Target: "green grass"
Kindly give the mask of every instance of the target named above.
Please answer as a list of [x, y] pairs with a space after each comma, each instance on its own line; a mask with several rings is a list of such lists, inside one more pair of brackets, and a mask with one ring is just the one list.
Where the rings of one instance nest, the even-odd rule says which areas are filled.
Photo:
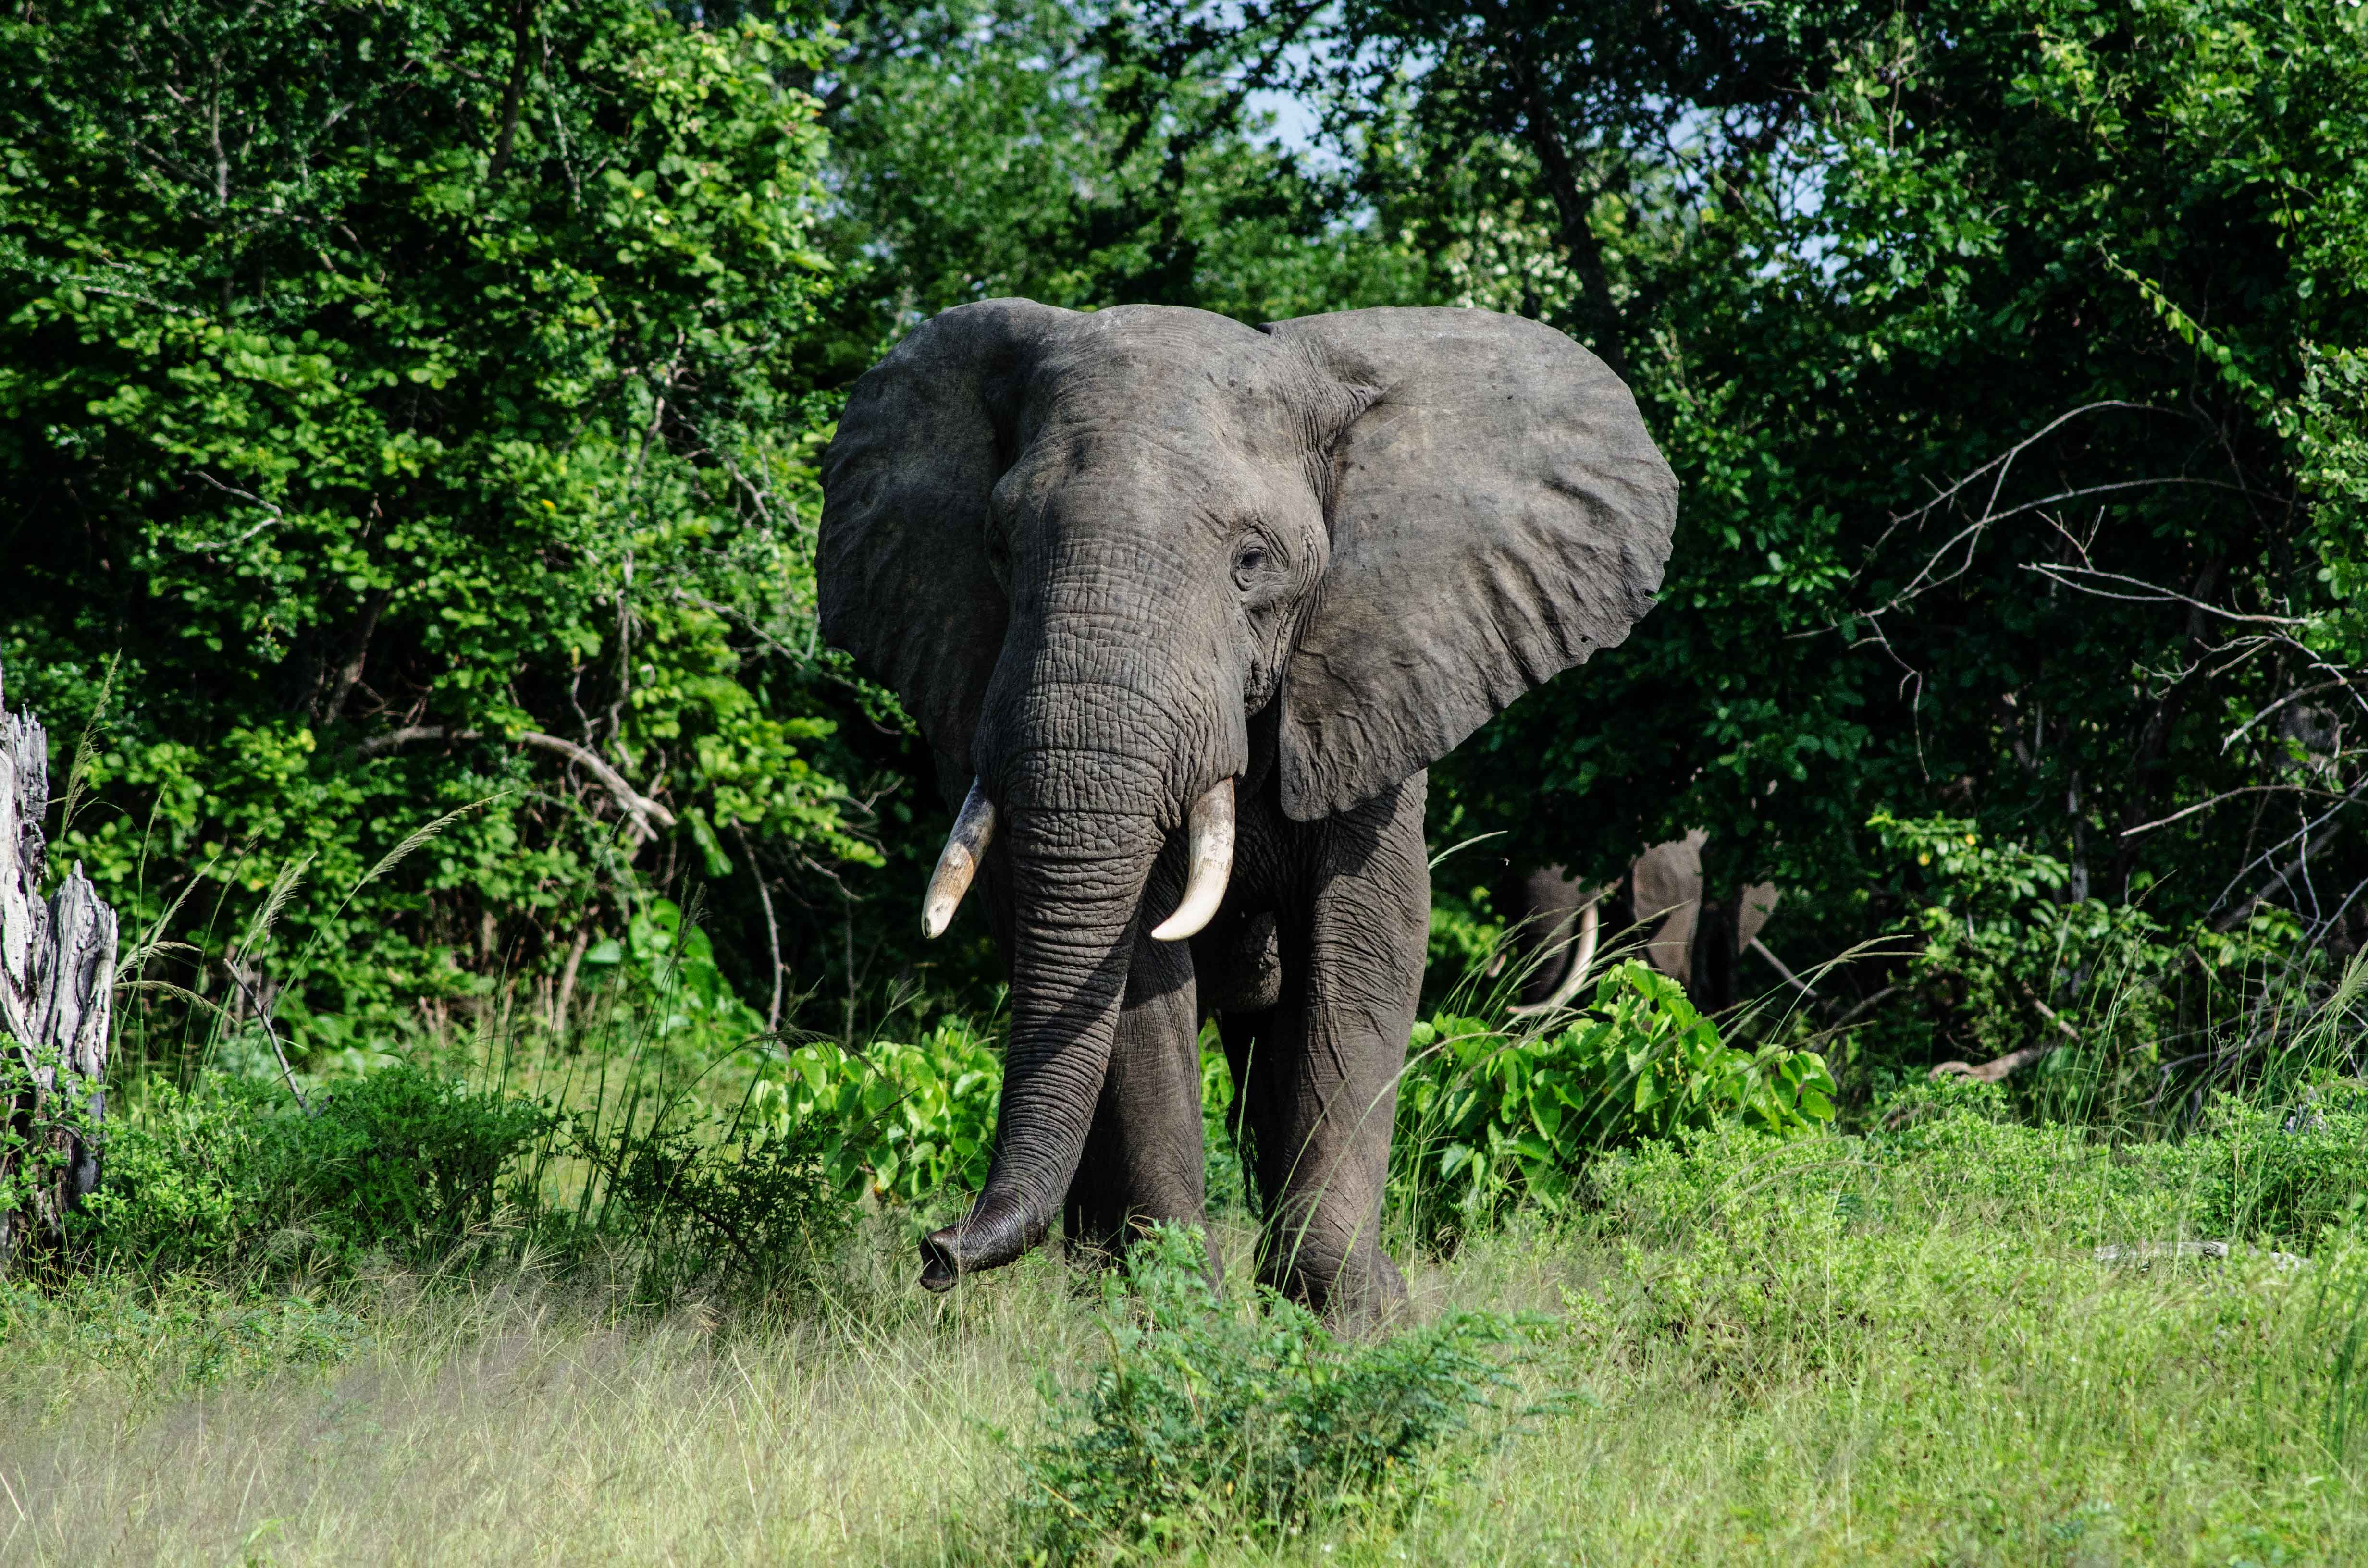
[[[2260, 1247], [2224, 1260], [2100, 1264], [2094, 1247], [2214, 1233], [2232, 1178], [2260, 1163], [2237, 1137], [2123, 1151], [1956, 1113], [1884, 1139], [1729, 1137], [1605, 1162], [1582, 1212], [1556, 1225], [1526, 1216], [1408, 1268], [1418, 1318], [1465, 1309], [1543, 1314], [1528, 1358], [1511, 1369], [1524, 1403], [1563, 1397], [1525, 1420], [1497, 1424], [1410, 1513], [1338, 1509], [1270, 1547], [1203, 1538], [1188, 1559], [1289, 1562], [2279, 1563], [2366, 1560], [2368, 1252], [2350, 1225], [2322, 1226], [2299, 1267]], [[919, 1293], [902, 1225], [879, 1218], [844, 1244], [808, 1292], [768, 1312], [691, 1301], [660, 1320], [632, 1314], [580, 1270], [367, 1275], [307, 1299], [253, 1300], [190, 1284], [160, 1293], [104, 1276], [60, 1298], [8, 1297], [0, 1361], [0, 1560], [32, 1562], [1011, 1562], [1030, 1560], [1022, 1458], [1046, 1431], [1045, 1378], [1078, 1387], [1111, 1351], [1099, 1293], [1043, 1253], [940, 1300]]]

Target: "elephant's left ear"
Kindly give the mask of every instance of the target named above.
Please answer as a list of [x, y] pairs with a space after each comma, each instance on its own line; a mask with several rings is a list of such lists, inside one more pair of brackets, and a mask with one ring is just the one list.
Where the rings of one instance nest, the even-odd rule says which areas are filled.
[[1678, 487], [1623, 383], [1595, 356], [1557, 331], [1523, 318], [1448, 308], [1383, 308], [1301, 318], [1264, 329], [1309, 351], [1326, 373], [1371, 400], [1336, 442], [1328, 508], [1332, 559], [1284, 675], [1281, 720], [1282, 806], [1303, 822], [1356, 806], [1435, 760], [1525, 691], [1621, 640], [1652, 606], [1669, 550]]

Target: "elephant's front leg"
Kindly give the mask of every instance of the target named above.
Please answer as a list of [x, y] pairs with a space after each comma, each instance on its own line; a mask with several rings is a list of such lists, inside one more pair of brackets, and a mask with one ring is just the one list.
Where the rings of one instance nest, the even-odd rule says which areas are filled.
[[1417, 773], [1388, 793], [1317, 828], [1304, 917], [1284, 922], [1283, 994], [1278, 1006], [1256, 1022], [1235, 1077], [1247, 1099], [1243, 1120], [1267, 1213], [1260, 1252], [1260, 1276], [1303, 1300], [1336, 1324], [1355, 1329], [1377, 1322], [1406, 1297], [1404, 1279], [1379, 1243], [1398, 1080], [1420, 991], [1428, 942], [1429, 880], [1422, 819], [1428, 776]]
[[[1147, 935], [1138, 936], [1110, 1060], [1082, 1157], [1065, 1199], [1064, 1233], [1070, 1251], [1119, 1255], [1138, 1222], [1166, 1221], [1198, 1226], [1204, 1222], [1205, 1160], [1194, 974], [1187, 944], [1152, 941]], [[1148, 906], [1161, 899], [1174, 903], [1177, 879], [1156, 876], [1143, 926], [1146, 929], [1166, 909]]]

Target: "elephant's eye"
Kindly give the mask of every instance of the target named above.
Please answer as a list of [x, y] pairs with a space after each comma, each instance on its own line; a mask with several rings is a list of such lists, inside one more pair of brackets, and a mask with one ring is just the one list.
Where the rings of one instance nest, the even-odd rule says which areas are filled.
[[1246, 587], [1248, 580], [1262, 571], [1269, 561], [1269, 551], [1264, 540], [1254, 539], [1244, 541], [1238, 548], [1235, 564], [1236, 581]]

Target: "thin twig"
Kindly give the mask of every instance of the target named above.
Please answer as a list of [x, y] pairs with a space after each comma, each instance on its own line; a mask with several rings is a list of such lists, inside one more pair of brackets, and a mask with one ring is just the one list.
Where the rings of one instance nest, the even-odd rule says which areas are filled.
[[772, 992], [767, 1017], [768, 1031], [778, 1031], [781, 1008], [785, 966], [781, 960], [780, 942], [774, 907], [764, 876], [746, 831], [736, 822], [733, 824], [735, 837], [748, 861], [757, 890], [768, 936], [768, 949], [773, 973]]
[[225, 962], [224, 970], [239, 987], [256, 1014], [275, 1057], [281, 1068], [285, 1081], [303, 1114], [309, 1118], [315, 1114], [298, 1085], [275, 1029], [270, 1012], [258, 999], [235, 961]]
[[1755, 952], [1773, 967], [1785, 983], [1805, 995], [1815, 997], [1820, 995], [1811, 984], [1796, 974], [1758, 937], [1754, 937], [1747, 946], [1747, 950]]
[[[2100, 569], [2049, 562], [2025, 563], [2023, 569], [2042, 574], [2067, 588], [2095, 597], [2135, 603], [2177, 603], [2237, 623], [2288, 627], [2305, 625], [2306, 618], [2250, 614], [2226, 609], [2143, 580]], [[2064, 579], [2059, 573], [2072, 573], [2121, 584], [2141, 590], [2138, 594], [2118, 594]]]
[[2269, 784], [2239, 787], [2220, 793], [2157, 820], [2122, 830], [2118, 836], [2127, 838], [2164, 826], [2232, 799], [2256, 794], [2285, 792], [2320, 795], [2324, 798], [2340, 799], [2331, 791], [2313, 791], [2305, 786], [2288, 784]]

